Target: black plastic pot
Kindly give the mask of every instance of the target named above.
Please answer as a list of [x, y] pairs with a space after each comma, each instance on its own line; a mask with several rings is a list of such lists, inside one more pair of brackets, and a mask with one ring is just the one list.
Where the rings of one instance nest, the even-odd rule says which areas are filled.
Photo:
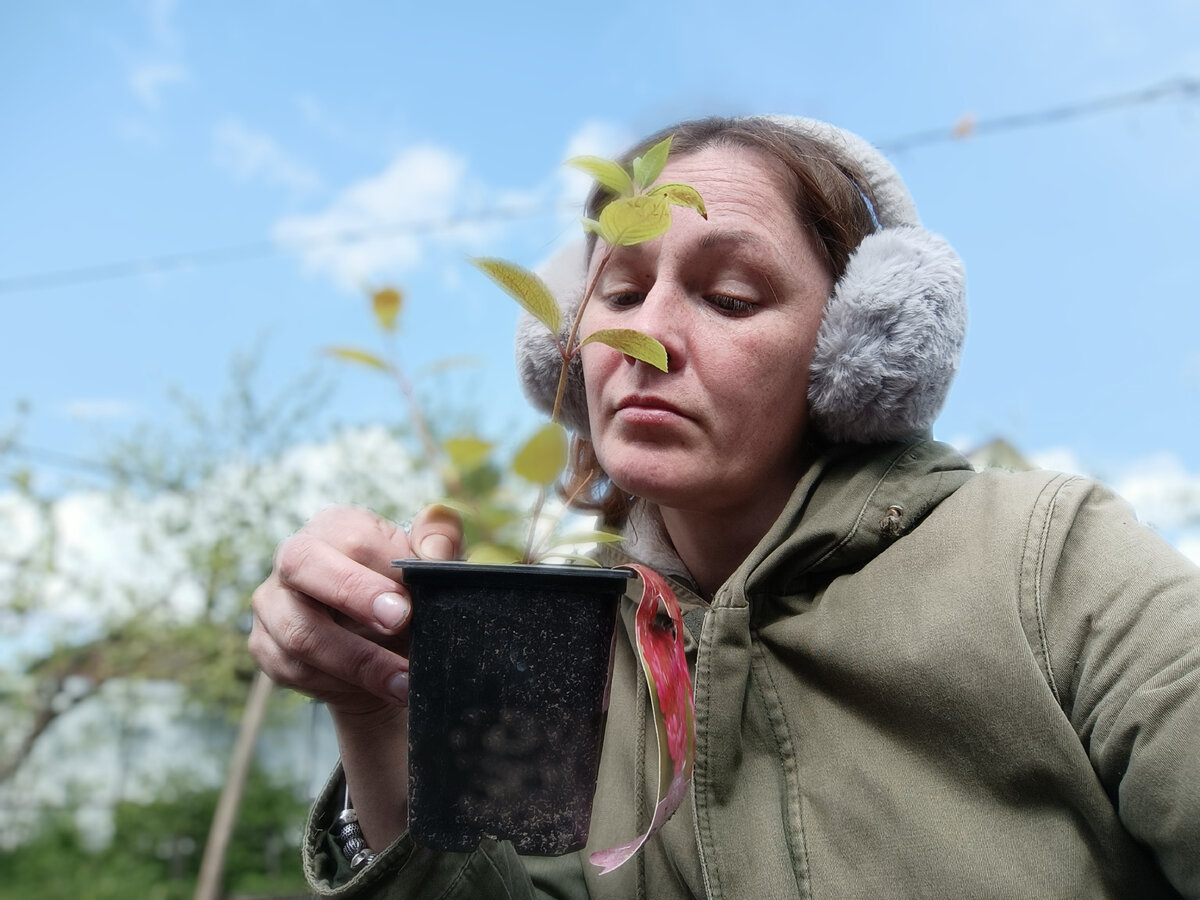
[[424, 845], [437, 850], [463, 852], [475, 849], [483, 838], [510, 840], [522, 854], [558, 855], [580, 849], [586, 843], [603, 733], [616, 611], [629, 574], [623, 571], [569, 566], [500, 566], [397, 560], [413, 598], [410, 653], [409, 710], [409, 830]]

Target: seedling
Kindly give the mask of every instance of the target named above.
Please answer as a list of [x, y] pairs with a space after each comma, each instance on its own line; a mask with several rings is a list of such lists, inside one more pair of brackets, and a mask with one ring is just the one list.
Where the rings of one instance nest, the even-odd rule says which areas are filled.
[[[537, 463], [526, 468], [541, 481], [526, 551], [535, 546], [534, 532], [548, 488], [559, 476], [567, 460], [567, 438], [559, 420], [570, 362], [586, 344], [599, 342], [667, 373], [667, 350], [654, 337], [628, 329], [599, 330], [580, 339], [580, 326], [586, 308], [616, 248], [636, 245], [659, 237], [671, 227], [671, 206], [686, 206], [707, 217], [703, 199], [692, 186], [676, 183], [654, 186], [666, 163], [672, 140], [668, 137], [634, 160], [630, 171], [613, 161], [591, 156], [573, 158], [567, 163], [590, 174], [616, 197], [603, 207], [597, 220], [583, 219], [584, 228], [598, 237], [600, 257], [564, 339], [560, 307], [548, 287], [535, 273], [500, 259], [475, 259], [474, 263], [548, 329], [557, 343], [562, 362], [550, 421], [517, 456]], [[630, 566], [642, 578], [643, 592], [636, 615], [637, 652], [649, 685], [659, 750], [658, 793], [654, 817], [646, 833], [626, 844], [593, 854], [589, 860], [607, 874], [634, 856], [649, 837], [665, 823], [682, 801], [692, 774], [695, 745], [694, 710], [691, 683], [683, 648], [683, 625], [677, 601], [665, 579], [643, 566]], [[670, 623], [660, 621], [659, 608], [665, 609]], [[601, 532], [590, 540], [611, 539]]]
[[[413, 425], [429, 462], [439, 465], [449, 504], [463, 510], [472, 548], [471, 562], [536, 563], [551, 557], [595, 564], [591, 559], [571, 556], [566, 547], [620, 540], [620, 536], [604, 531], [559, 532], [560, 521], [545, 524], [544, 509], [549, 490], [559, 481], [567, 461], [568, 435], [559, 420], [571, 362], [586, 344], [601, 343], [665, 372], [669, 369], [664, 346], [649, 335], [629, 329], [605, 329], [581, 337], [580, 327], [585, 311], [615, 250], [656, 239], [671, 227], [672, 206], [688, 207], [707, 218], [704, 202], [695, 188], [677, 183], [654, 185], [667, 163], [671, 141], [668, 137], [634, 160], [629, 170], [614, 161], [586, 155], [567, 162], [588, 173], [613, 195], [596, 220], [583, 219], [583, 228], [596, 236], [598, 258], [573, 319], [567, 324], [550, 289], [536, 273], [499, 258], [478, 258], [471, 261], [550, 331], [562, 362], [550, 420], [517, 450], [509, 469], [538, 489], [522, 548], [501, 537], [514, 516], [509, 502], [498, 502], [499, 475], [491, 461], [492, 444], [469, 434], [438, 443], [401, 366], [359, 348], [335, 347], [327, 351], [340, 359], [384, 371], [396, 380], [408, 404]], [[666, 580], [645, 566], [628, 566], [641, 577], [643, 592], [635, 618], [637, 651], [650, 691], [659, 751], [658, 797], [652, 823], [644, 834], [626, 844], [593, 854], [589, 860], [607, 873], [625, 864], [674, 812], [685, 795], [692, 774], [695, 745], [694, 709], [691, 683], [683, 648], [683, 626], [678, 604]], [[394, 337], [402, 296], [387, 287], [371, 294], [377, 325]]]

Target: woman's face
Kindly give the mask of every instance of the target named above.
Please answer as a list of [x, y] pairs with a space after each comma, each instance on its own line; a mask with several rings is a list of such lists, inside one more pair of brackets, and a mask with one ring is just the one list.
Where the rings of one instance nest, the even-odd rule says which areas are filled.
[[[801, 473], [800, 446], [807, 420], [807, 387], [810, 358], [832, 280], [809, 234], [802, 230], [790, 209], [791, 184], [781, 164], [756, 150], [714, 146], [670, 161], [659, 182], [685, 182], [699, 190], [707, 207], [707, 221], [691, 209], [675, 207], [671, 230], [652, 242], [615, 250], [586, 309], [582, 325], [584, 336], [602, 328], [633, 328], [657, 338], [670, 354], [667, 374], [598, 343], [582, 348], [592, 438], [600, 464], [618, 487], [668, 508], [736, 515], [771, 506], [776, 514]], [[588, 275], [594, 274], [606, 247], [597, 245]]]

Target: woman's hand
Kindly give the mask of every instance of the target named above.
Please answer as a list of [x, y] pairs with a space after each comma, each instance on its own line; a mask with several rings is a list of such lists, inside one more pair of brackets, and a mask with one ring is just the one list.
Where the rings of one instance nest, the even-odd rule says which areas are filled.
[[275, 682], [325, 702], [337, 716], [377, 715], [408, 701], [407, 629], [412, 600], [391, 560], [398, 558], [454, 559], [461, 552], [462, 528], [457, 514], [443, 506], [429, 506], [416, 518], [409, 532], [365, 510], [343, 506], [326, 509], [278, 546], [272, 574], [253, 594], [254, 619], [249, 645], [260, 666]]
[[271, 680], [327, 703], [336, 729], [344, 774], [368, 845], [380, 851], [405, 829], [407, 818], [407, 727], [408, 661], [406, 657], [411, 599], [391, 561], [398, 558], [454, 559], [462, 548], [462, 526], [457, 514], [445, 507], [433, 506], [422, 511], [408, 531], [359, 508], [342, 507], [327, 508], [277, 548], [272, 575], [254, 592], [250, 650]]

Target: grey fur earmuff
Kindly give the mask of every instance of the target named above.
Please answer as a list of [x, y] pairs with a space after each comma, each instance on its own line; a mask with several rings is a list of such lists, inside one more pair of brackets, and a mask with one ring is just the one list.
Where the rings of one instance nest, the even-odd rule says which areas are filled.
[[[792, 117], [764, 117], [765, 121], [819, 141], [829, 150], [831, 160], [850, 162], [864, 172], [879, 228], [864, 238], [851, 257], [826, 306], [811, 362], [808, 390], [812, 423], [826, 439], [837, 442], [865, 443], [908, 439], [929, 429], [942, 406], [958, 367], [966, 330], [965, 278], [961, 261], [946, 241], [923, 228], [914, 204], [898, 173], [880, 152], [858, 136], [819, 121]], [[517, 328], [517, 358], [520, 378], [530, 400], [545, 411], [552, 406], [561, 360], [555, 341], [542, 326], [525, 313]], [[582, 299], [586, 265], [581, 241], [554, 256], [540, 272], [566, 312], [573, 313]], [[562, 416], [563, 424], [586, 437], [589, 432], [582, 371], [577, 358], [572, 365]]]

